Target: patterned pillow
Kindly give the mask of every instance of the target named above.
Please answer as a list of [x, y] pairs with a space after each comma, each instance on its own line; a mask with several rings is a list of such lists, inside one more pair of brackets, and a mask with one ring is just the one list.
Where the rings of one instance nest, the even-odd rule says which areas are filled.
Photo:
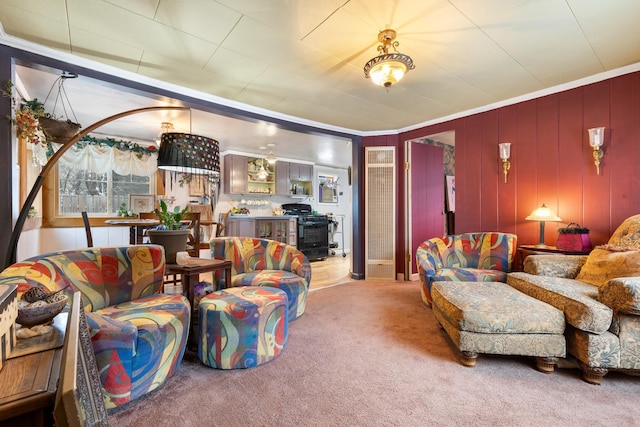
[[640, 249], [640, 214], [629, 217], [623, 221], [610, 238], [608, 242], [609, 245], [625, 248]]
[[600, 287], [599, 286], [606, 284], [610, 279], [621, 277], [625, 277], [640, 276], [640, 250], [624, 251], [611, 251], [599, 248], [595, 248], [589, 255], [585, 264], [575, 279]]

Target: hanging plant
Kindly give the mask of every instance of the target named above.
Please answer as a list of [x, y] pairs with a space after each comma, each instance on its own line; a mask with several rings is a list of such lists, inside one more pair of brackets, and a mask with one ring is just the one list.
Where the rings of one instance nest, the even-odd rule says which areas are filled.
[[6, 116], [16, 128], [17, 136], [35, 144], [39, 143], [43, 140], [39, 121], [39, 116], [44, 114], [44, 104], [35, 99], [30, 101], [20, 102], [13, 96], [13, 82], [7, 80], [1, 89], [3, 96], [10, 98], [13, 112], [13, 116]]
[[[76, 121], [77, 119], [64, 89], [64, 82], [68, 79], [72, 79], [78, 76], [73, 73], [63, 72], [62, 75], [55, 80], [45, 99], [44, 104], [46, 103], [52, 93], [56, 88], [54, 105], [51, 114], [44, 112], [39, 117], [40, 126], [44, 133], [48, 142], [65, 143], [78, 133], [81, 128], [80, 124], [69, 119], [66, 111], [70, 111]], [[56, 110], [59, 101], [65, 116], [56, 116]]]

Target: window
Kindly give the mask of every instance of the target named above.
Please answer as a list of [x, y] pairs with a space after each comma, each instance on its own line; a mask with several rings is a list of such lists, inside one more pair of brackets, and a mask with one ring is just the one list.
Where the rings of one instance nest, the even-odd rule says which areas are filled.
[[338, 203], [337, 185], [337, 181], [339, 179], [335, 176], [327, 175], [318, 175], [319, 189], [319, 203]]
[[129, 202], [129, 194], [153, 194], [150, 177], [146, 176], [126, 175], [120, 175], [113, 171], [105, 173], [97, 173], [84, 170], [75, 170], [63, 164], [58, 164], [58, 200], [57, 212], [62, 216], [71, 215], [75, 216], [83, 211], [96, 215], [112, 216], [116, 215], [119, 207], [123, 203], [127, 206]]
[[[106, 218], [116, 216], [119, 208], [123, 203], [128, 207], [130, 194], [145, 195], [154, 195], [156, 189], [157, 149], [154, 145], [146, 146], [126, 141], [85, 137], [64, 153], [44, 181], [42, 197], [42, 226], [47, 227], [74, 227], [82, 225], [80, 212], [86, 211], [94, 217]], [[52, 146], [34, 145], [35, 156], [44, 160], [39, 162], [42, 166], [53, 151]]]

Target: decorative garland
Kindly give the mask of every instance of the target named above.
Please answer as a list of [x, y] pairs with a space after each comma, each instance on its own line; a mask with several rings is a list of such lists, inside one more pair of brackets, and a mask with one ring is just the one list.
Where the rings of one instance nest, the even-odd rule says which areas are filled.
[[[142, 146], [136, 143], [130, 141], [118, 140], [113, 139], [113, 138], [99, 139], [88, 136], [84, 136], [75, 144], [77, 148], [81, 149], [88, 145], [101, 145], [116, 148], [123, 151], [133, 151], [139, 160], [143, 156], [158, 152], [158, 150], [154, 145], [146, 146]], [[49, 159], [57, 150], [50, 141], [45, 142], [47, 147], [46, 156]]]

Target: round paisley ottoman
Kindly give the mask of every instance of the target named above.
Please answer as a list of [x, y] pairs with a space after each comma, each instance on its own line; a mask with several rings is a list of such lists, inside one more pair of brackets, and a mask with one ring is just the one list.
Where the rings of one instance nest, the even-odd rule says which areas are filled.
[[211, 293], [202, 298], [199, 303], [199, 321], [200, 337], [198, 345], [198, 356], [203, 364], [219, 369], [236, 369], [253, 367], [267, 362], [279, 356], [286, 346], [288, 338], [288, 299], [286, 293], [280, 289], [261, 286], [245, 286], [228, 288]]

